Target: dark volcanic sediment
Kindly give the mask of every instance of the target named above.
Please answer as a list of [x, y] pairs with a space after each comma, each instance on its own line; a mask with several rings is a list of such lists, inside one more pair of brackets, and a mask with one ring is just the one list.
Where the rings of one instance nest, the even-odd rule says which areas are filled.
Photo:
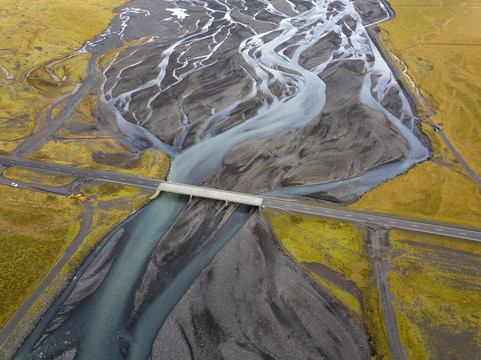
[[313, 359], [368, 359], [370, 355], [368, 340], [364, 330], [286, 255], [280, 249], [267, 221], [256, 213], [219, 253], [188, 290], [164, 324], [153, 345], [152, 358], [157, 359]]
[[[117, 60], [106, 73], [105, 91], [113, 97], [112, 101], [127, 121], [144, 127], [167, 145], [182, 151], [193, 147], [207, 137], [222, 133], [261, 113], [263, 107], [277, 99], [282, 100], [296, 94], [302, 84], [302, 76], [295, 71], [271, 65], [263, 61], [269, 80], [261, 80], [261, 73], [253, 67], [254, 59], [262, 58], [263, 49], [254, 47], [246, 54], [242, 52], [248, 48], [246, 40], [259, 33], [261, 40], [267, 44], [282, 34], [275, 26], [281, 20], [272, 14], [267, 20], [263, 4], [253, 3], [239, 4], [235, 1], [224, 6], [214, 2], [207, 2], [216, 11], [212, 13], [212, 25], [206, 30], [197, 29], [183, 36], [176, 46], [168, 48], [175, 40], [168, 37], [179, 34], [170, 29], [162, 37], [121, 52]], [[315, 74], [326, 84], [326, 102], [322, 111], [301, 130], [287, 129], [267, 137], [247, 141], [234, 146], [225, 156], [221, 167], [204, 182], [209, 186], [256, 193], [288, 186], [307, 185], [356, 177], [370, 170], [405, 159], [408, 155], [408, 143], [385, 114], [364, 104], [360, 97], [364, 79], [375, 64], [375, 55], [359, 20], [339, 1], [326, 2], [327, 18], [339, 16], [331, 30], [304, 49], [302, 43], [311, 36], [303, 29], [276, 46], [275, 51]], [[392, 85], [378, 86], [379, 76], [372, 76], [371, 91], [383, 106], [402, 121], [410, 121], [411, 117], [402, 111], [402, 101], [398, 88]], [[363, 24], [381, 20], [389, 14], [369, 0], [356, 1]], [[178, 21], [188, 28], [197, 20], [202, 24], [208, 19], [200, 16], [199, 9], [195, 3], [188, 6], [190, 16]], [[296, 15], [294, 11], [282, 0], [271, 4], [289, 16]], [[296, 9], [312, 9], [313, 3], [295, 2]], [[326, 21], [320, 15], [317, 22], [305, 27], [315, 29]], [[229, 12], [230, 20], [222, 15], [233, 5], [233, 10]], [[164, 54], [163, 63], [159, 63], [159, 54]], [[326, 196], [327, 200], [341, 200], [331, 196]], [[353, 54], [344, 55], [344, 47]]]
[[163, 236], [153, 251], [141, 280], [138, 285], [134, 296], [133, 311], [130, 321], [135, 324], [137, 314], [142, 312], [145, 308], [165, 287], [175, 276], [200, 250], [211, 237], [219, 230], [235, 209], [235, 205], [227, 206], [222, 202], [204, 199], [194, 199], [189, 201], [177, 219]]
[[[398, 125], [411, 119], [412, 114], [397, 83], [375, 50], [361, 24], [380, 20], [386, 13], [370, 0], [359, 1], [360, 17], [350, 1], [340, 0], [321, 2], [275, 0], [271, 2], [229, 0], [185, 1], [139, 0], [133, 3], [141, 9], [126, 8], [116, 26], [125, 25], [125, 41], [146, 36], [144, 41], [132, 43], [120, 51], [105, 71], [101, 98], [132, 145], [142, 149], [151, 145], [168, 151], [172, 158], [170, 179], [174, 181], [203, 183], [208, 186], [253, 193], [296, 185], [306, 185], [347, 180], [406, 159], [406, 167], [423, 157], [412, 153], [413, 131]], [[218, 202], [196, 199], [181, 204], [163, 195], [123, 226], [124, 232], [113, 239], [82, 277], [71, 296], [54, 316], [32, 356], [49, 353], [51, 358], [76, 351], [94, 355], [89, 358], [123, 358], [136, 349], [149, 350], [155, 337], [151, 359], [182, 359], [231, 359], [292, 358], [367, 359], [370, 355], [368, 339], [363, 329], [280, 249], [267, 221], [256, 212], [197, 279], [201, 266], [194, 271], [189, 266], [205, 254], [215, 240], [228, 241], [232, 233], [224, 230], [246, 214], [232, 213], [234, 207]], [[160, 318], [152, 325], [143, 321], [174, 305], [164, 303], [168, 288], [178, 291], [170, 300], [181, 296], [191, 280], [192, 284], [163, 325]], [[335, 201], [346, 201], [369, 187], [354, 184], [341, 199], [335, 191], [319, 192], [314, 196]], [[168, 287], [181, 276], [188, 277], [179, 287]]]
[[268, 138], [248, 141], [233, 148], [224, 158], [222, 166], [204, 183], [209, 186], [226, 188], [247, 193], [255, 193], [288, 186], [314, 184], [324, 181], [330, 181], [355, 177], [371, 169], [403, 159], [408, 154], [408, 144], [385, 115], [362, 104], [357, 94], [361, 91], [363, 76], [363, 65], [355, 61], [342, 61], [328, 67], [321, 75], [326, 84], [326, 103], [322, 113], [301, 130], [287, 130]]

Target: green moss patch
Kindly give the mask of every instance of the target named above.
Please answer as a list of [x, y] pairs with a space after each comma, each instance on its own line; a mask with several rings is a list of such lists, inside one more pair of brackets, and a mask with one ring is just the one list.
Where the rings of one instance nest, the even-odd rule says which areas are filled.
[[3, 176], [13, 180], [17, 180], [37, 184], [51, 186], [62, 186], [70, 183], [75, 179], [71, 176], [63, 175], [62, 174], [52, 175], [48, 174], [38, 171], [34, 171], [26, 169], [13, 167], [7, 169], [3, 172]]
[[366, 232], [352, 224], [340, 221], [323, 219], [317, 217], [301, 216], [295, 216], [279, 213], [267, 212], [272, 228], [289, 254], [357, 318], [364, 323], [371, 340], [372, 349], [379, 358], [391, 359], [384, 328], [384, 323], [377, 290], [365, 244]]
[[0, 324], [4, 324], [13, 314], [18, 307], [38, 285], [76, 235], [79, 229], [79, 217], [83, 210], [79, 205], [65, 197], [40, 193], [0, 185], [0, 195], [2, 199], [0, 206], [0, 272], [2, 280], [0, 284]]
[[406, 348], [410, 358], [417, 359], [463, 358], [468, 359], [478, 356], [481, 343], [481, 246], [477, 244], [420, 234], [393, 231], [390, 236], [393, 249], [389, 279], [392, 290], [399, 301], [398, 313], [401, 320], [400, 325], [401, 339]]

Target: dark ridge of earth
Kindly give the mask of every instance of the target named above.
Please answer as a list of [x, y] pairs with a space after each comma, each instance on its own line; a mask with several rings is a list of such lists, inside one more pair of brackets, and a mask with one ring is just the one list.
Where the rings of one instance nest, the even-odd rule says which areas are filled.
[[284, 359], [369, 359], [370, 351], [367, 336], [362, 328], [338, 305], [278, 247], [278, 242], [267, 221], [256, 212], [230, 242], [218, 253], [212, 262], [201, 274], [189, 289], [166, 320], [154, 343], [151, 355], [153, 359]]

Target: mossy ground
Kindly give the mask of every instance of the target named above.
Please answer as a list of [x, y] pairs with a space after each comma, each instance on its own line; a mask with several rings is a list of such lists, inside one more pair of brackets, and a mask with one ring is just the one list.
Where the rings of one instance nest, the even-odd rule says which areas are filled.
[[124, 173], [163, 179], [166, 177], [170, 166], [170, 162], [169, 158], [165, 152], [159, 150], [151, 149], [145, 151], [136, 159], [132, 159], [132, 154], [129, 152], [118, 142], [112, 139], [72, 139], [67, 140], [58, 140], [50, 141], [38, 151], [28, 158], [55, 163], [75, 166], [97, 170], [112, 170]]
[[[0, 186], [0, 195], [4, 201], [0, 205], [0, 273], [2, 277], [0, 284], [0, 329], [15, 311], [50, 271], [59, 259], [63, 252], [75, 237], [79, 230], [82, 217], [86, 215], [86, 204], [66, 197]], [[82, 193], [88, 195], [88, 203], [93, 207], [92, 224], [87, 236], [77, 252], [30, 311], [26, 318], [36, 318], [46, 310], [52, 300], [67, 283], [83, 260], [114, 225], [148, 202], [151, 193], [134, 187], [108, 183], [83, 188]], [[28, 327], [32, 325], [26, 321], [24, 326]]]
[[[471, 167], [480, 175], [481, 99], [481, 77], [478, 69], [481, 64], [481, 35], [474, 27], [481, 14], [478, 1], [461, 1], [427, 0], [422, 2], [411, 0], [396, 0], [391, 3], [396, 15], [393, 20], [379, 25], [382, 40], [389, 50], [408, 66], [408, 72], [436, 114], [428, 119], [442, 126], [445, 133]], [[391, 231], [391, 269], [389, 280], [393, 294], [397, 297], [396, 308], [401, 339], [408, 359], [473, 358], [479, 356], [481, 283], [479, 270], [480, 248], [478, 244], [424, 235]], [[398, 177], [388, 181], [362, 196], [360, 200], [351, 206], [358, 209], [386, 212], [424, 219], [479, 227], [481, 223], [481, 191], [446, 147], [439, 135], [429, 126], [421, 124], [422, 130], [430, 139], [434, 151], [431, 160], [417, 165]]]
[[481, 176], [481, 146], [479, 142], [481, 135], [481, 106], [481, 75], [479, 71], [481, 64], [481, 35], [478, 30], [481, 8], [476, 0], [433, 1], [395, 0], [390, 2], [396, 14], [393, 20], [379, 25], [382, 38], [392, 52], [402, 59], [408, 67], [408, 72], [424, 96], [432, 101], [436, 115], [430, 119], [442, 126], [445, 133], [470, 166]]
[[[366, 250], [366, 232], [350, 223], [305, 216], [293, 216], [281, 213], [267, 212], [269, 220], [274, 231], [289, 254], [332, 294], [335, 298], [364, 323], [370, 336], [372, 345], [379, 358], [390, 359], [390, 354], [384, 329], [384, 324], [374, 277]], [[337, 274], [329, 279], [308, 270], [306, 263], [316, 263], [325, 266]], [[353, 286], [349, 286], [349, 283], [358, 289], [353, 292]], [[361, 295], [356, 297], [356, 293]]]
[[363, 195], [359, 201], [351, 205], [352, 208], [371, 211], [385, 212], [433, 221], [446, 222], [480, 227], [481, 221], [481, 196], [478, 186], [462, 171], [453, 169], [447, 166], [433, 162], [427, 162], [416, 165], [405, 173], [381, 185], [377, 188]]
[[112, 229], [114, 225], [123, 220], [133, 212], [148, 203], [151, 192], [135, 187], [112, 183], [103, 183], [103, 184], [92, 186], [88, 186], [82, 189], [82, 192], [87, 195], [89, 200], [94, 206], [93, 221], [88, 235], [84, 240], [82, 245], [71, 261], [75, 264], [74, 268], [78, 267], [83, 260], [105, 235]]
[[[75, 86], [85, 75], [89, 55], [75, 53], [85, 41], [93, 38], [104, 30], [115, 15], [111, 10], [123, 4], [126, 0], [110, 0], [100, 3], [95, 0], [82, 0], [73, 2], [65, 0], [40, 0], [36, 1], [24, 0], [13, 1], [0, 0], [0, 31], [3, 35], [0, 39], [1, 58], [0, 63], [0, 130], [1, 136], [0, 151], [10, 152], [16, 140], [22, 140], [34, 130], [38, 116], [44, 108], [54, 103], [58, 97], [72, 91]], [[53, 63], [49, 73], [45, 68]]]
[[[84, 42], [93, 38], [104, 30], [115, 15], [111, 10], [127, 2], [123, 0], [107, 0], [100, 3], [96, 0], [82, 0], [74, 2], [64, 0], [12, 1], [0, 0], [0, 30], [2, 34], [0, 41], [0, 154], [9, 154], [30, 134], [47, 126], [49, 121], [57, 115], [65, 104], [63, 97], [69, 94], [84, 80], [91, 55], [78, 52]], [[146, 203], [150, 194], [137, 188], [103, 185], [83, 190], [89, 193], [89, 201], [85, 203], [59, 196], [49, 195], [8, 187], [0, 187], [2, 202], [0, 206], [0, 273], [2, 277], [0, 300], [0, 327], [6, 321], [52, 268], [65, 248], [71, 243], [80, 228], [80, 221], [92, 208], [92, 226], [80, 249], [42, 295], [23, 320], [19, 334], [26, 334], [53, 299], [66, 284], [84, 258], [112, 226]], [[164, 179], [169, 169], [169, 160], [165, 152], [148, 150], [135, 157], [125, 143], [113, 137], [111, 131], [100, 128], [98, 121], [98, 88], [84, 97], [50, 142], [33, 154], [33, 158], [96, 169], [107, 169]], [[68, 180], [10, 168], [5, 174], [14, 178], [50, 185]], [[108, 56], [100, 58], [99, 68], [107, 64]]]
[[[481, 8], [478, 1], [472, 0], [463, 1], [427, 0], [422, 2], [411, 0], [397, 0], [390, 2], [396, 14], [393, 20], [377, 25], [381, 30], [381, 38], [388, 49], [408, 65], [408, 73], [420, 89], [421, 93], [433, 105], [435, 113], [429, 120], [442, 126], [444, 132], [474, 171], [481, 175], [481, 75], [481, 33], [476, 30], [481, 16]], [[478, 185], [473, 181], [445, 147], [440, 136], [427, 126], [423, 126], [423, 130], [429, 137], [433, 145], [433, 160], [417, 165], [401, 176], [382, 184], [363, 196], [353, 207], [359, 209], [383, 211], [432, 220], [475, 226], [479, 227], [481, 223], [481, 197]]]
[[481, 245], [458, 240], [397, 231], [391, 231], [390, 237], [391, 247], [391, 269], [389, 280], [392, 291], [399, 301], [397, 307], [401, 337], [409, 359], [429, 359], [452, 358], [474, 359], [478, 357], [481, 341]]
[[62, 253], [78, 232], [83, 209], [79, 204], [65, 197], [41, 193], [4, 186], [0, 186], [0, 196], [2, 200], [0, 204], [0, 272], [2, 279], [0, 286], [0, 324], [4, 324], [14, 311], [35, 288], [56, 262]]
[[131, 152], [126, 143], [122, 140], [117, 138], [99, 126], [97, 120], [101, 115], [98, 110], [99, 102], [98, 90], [96, 89], [84, 96], [76, 106], [73, 114], [58, 131], [55, 137], [38, 150], [28, 157], [32, 159], [99, 170], [112, 170], [125, 173], [164, 179], [168, 172], [170, 164], [169, 158], [165, 152], [153, 149], [146, 150], [136, 157]]
[[75, 179], [71, 176], [63, 175], [61, 174], [53, 175], [38, 171], [34, 171], [27, 169], [14, 167], [10, 167], [4, 171], [2, 175], [7, 178], [14, 180], [43, 185], [50, 186], [62, 186], [70, 183]]

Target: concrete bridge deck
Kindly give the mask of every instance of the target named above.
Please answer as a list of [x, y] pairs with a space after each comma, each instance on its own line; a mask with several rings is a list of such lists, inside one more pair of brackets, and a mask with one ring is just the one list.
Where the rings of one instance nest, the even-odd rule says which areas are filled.
[[[13, 156], [0, 156], [0, 163], [3, 167], [16, 166], [32, 170], [50, 171], [54, 174], [62, 174], [102, 181], [112, 182], [152, 189], [157, 189], [157, 193], [163, 191], [213, 199], [218, 200], [292, 212], [343, 220], [370, 225], [377, 225], [388, 229], [393, 228], [404, 230], [481, 242], [481, 229], [477, 228], [462, 227], [457, 225], [403, 218], [399, 216], [376, 213], [365, 211], [354, 211], [344, 207], [327, 205], [319, 203], [308, 203], [295, 199], [284, 199], [254, 195], [190, 185], [180, 184], [110, 171], [100, 171], [78, 168], [69, 166], [29, 160]], [[19, 181], [19, 188], [27, 185]]]
[[364, 211], [353, 210], [345, 207], [327, 205], [319, 203], [311, 204], [295, 199], [284, 199], [272, 197], [266, 197], [229, 191], [162, 181], [157, 188], [158, 193], [163, 191], [229, 202], [280, 210], [290, 212], [307, 214], [313, 216], [318, 216], [363, 224], [380, 226], [388, 229], [392, 228], [446, 237], [450, 237], [474, 241], [481, 241], [481, 229], [469, 228], [455, 225], [439, 223], [413, 219], [408, 219], [393, 215], [375, 213]]
[[215, 189], [197, 186], [182, 184], [171, 182], [161, 182], [158, 187], [158, 190], [168, 192], [181, 194], [218, 200], [261, 207], [262, 205], [263, 197], [259, 196], [229, 191]]

